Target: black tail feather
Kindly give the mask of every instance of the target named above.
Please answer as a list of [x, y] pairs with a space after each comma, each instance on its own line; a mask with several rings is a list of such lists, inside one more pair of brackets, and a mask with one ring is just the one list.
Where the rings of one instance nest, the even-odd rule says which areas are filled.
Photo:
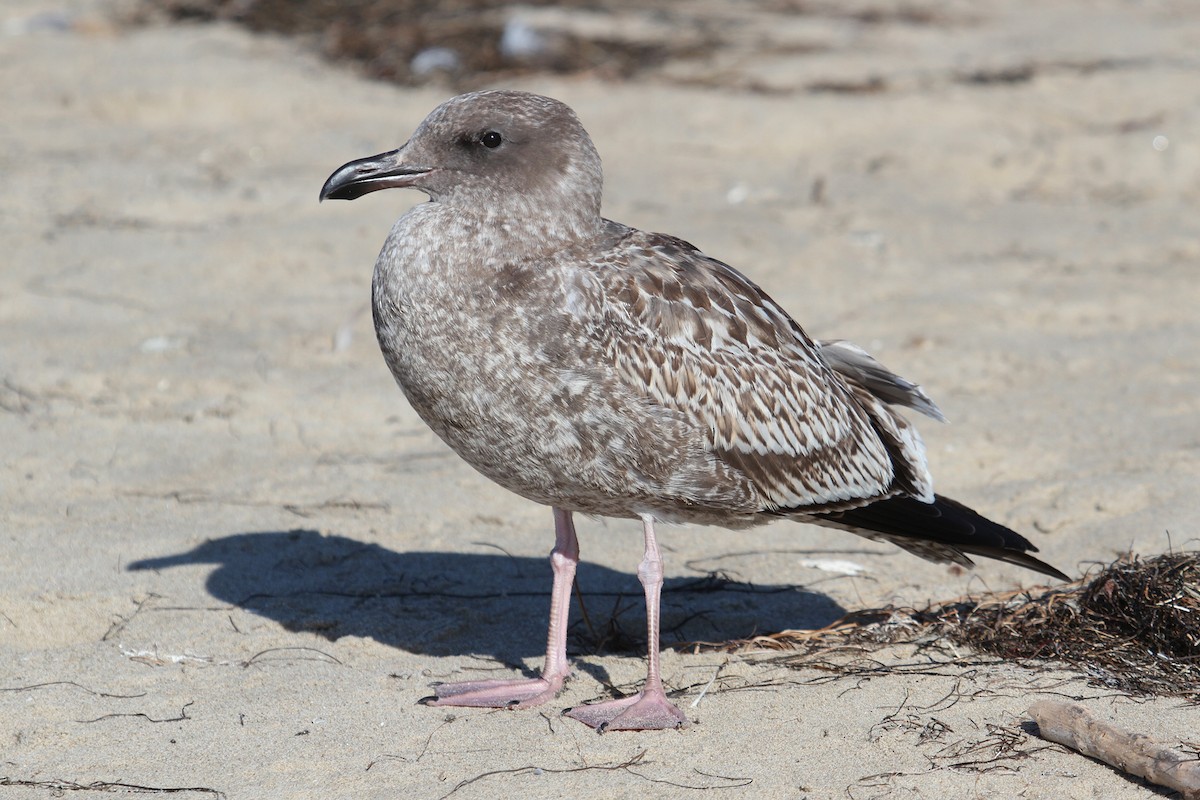
[[972, 564], [964, 554], [980, 555], [1014, 564], [1066, 581], [1072, 580], [1058, 569], [1028, 554], [1038, 549], [1026, 538], [1004, 526], [987, 519], [965, 505], [946, 497], [936, 496], [932, 505], [909, 497], [901, 496], [879, 501], [859, 508], [817, 515], [820, 520], [841, 527], [860, 530], [872, 538], [884, 539], [927, 559]]

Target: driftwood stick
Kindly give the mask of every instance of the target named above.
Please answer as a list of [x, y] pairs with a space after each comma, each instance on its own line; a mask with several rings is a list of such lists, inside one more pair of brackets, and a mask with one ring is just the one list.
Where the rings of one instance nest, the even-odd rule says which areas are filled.
[[1029, 708], [1028, 713], [1037, 724], [1042, 738], [1064, 745], [1090, 757], [1098, 759], [1122, 771], [1144, 778], [1150, 782], [1181, 792], [1185, 800], [1200, 800], [1200, 761], [1196, 757], [1167, 747], [1154, 741], [1144, 734], [1131, 733], [1096, 717], [1082, 705], [1042, 699]]

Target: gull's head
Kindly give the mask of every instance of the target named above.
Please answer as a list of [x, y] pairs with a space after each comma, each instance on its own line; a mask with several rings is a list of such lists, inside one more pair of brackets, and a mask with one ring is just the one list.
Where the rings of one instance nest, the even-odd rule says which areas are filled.
[[599, 221], [602, 178], [600, 159], [591, 140], [573, 110], [555, 99], [518, 91], [483, 91], [453, 97], [432, 111], [403, 146], [393, 151], [352, 161], [335, 170], [321, 189], [320, 199], [355, 199], [365, 194], [387, 188], [416, 188], [426, 193], [433, 201], [497, 216], [559, 214], [569, 211]]

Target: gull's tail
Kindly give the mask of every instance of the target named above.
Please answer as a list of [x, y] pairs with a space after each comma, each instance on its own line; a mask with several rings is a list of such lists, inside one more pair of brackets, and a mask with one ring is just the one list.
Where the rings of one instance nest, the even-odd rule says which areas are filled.
[[1030, 555], [1038, 549], [1025, 538], [1011, 529], [987, 519], [963, 504], [942, 496], [936, 496], [934, 503], [927, 503], [908, 497], [898, 496], [848, 510], [812, 515], [811, 521], [852, 531], [868, 538], [887, 541], [927, 560], [974, 566], [967, 554], [982, 556], [1021, 566], [1066, 581], [1072, 580], [1058, 569]]

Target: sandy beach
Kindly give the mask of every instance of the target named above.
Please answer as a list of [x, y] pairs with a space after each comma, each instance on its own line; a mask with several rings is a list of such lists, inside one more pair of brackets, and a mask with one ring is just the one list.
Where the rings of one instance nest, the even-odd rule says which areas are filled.
[[[372, 262], [393, 220], [423, 196], [387, 191], [350, 203], [316, 203], [322, 181], [342, 162], [396, 147], [452, 88], [391, 86], [324, 60], [302, 41], [252, 34], [232, 25], [127, 25], [103, 3], [8, 0], [0, 14], [0, 542], [0, 798], [88, 797], [166, 789], [188, 798], [686, 797], [711, 788], [730, 798], [1145, 798], [1148, 785], [1029, 734], [1025, 709], [1039, 697], [1077, 698], [1101, 716], [1176, 746], [1197, 740], [1200, 712], [1178, 699], [1129, 697], [1068, 671], [997, 662], [946, 663], [908, 644], [873, 651], [853, 670], [834, 670], [770, 653], [666, 648], [663, 679], [693, 723], [681, 731], [599, 735], [558, 712], [636, 686], [645, 673], [638, 524], [579, 519], [586, 622], [574, 605], [573, 677], [555, 703], [523, 713], [418, 706], [434, 681], [531, 673], [541, 665], [550, 577], [551, 512], [488, 483], [435, 438], [407, 405], [378, 353], [368, 307]], [[938, 490], [1031, 537], [1044, 559], [1075, 577], [1125, 554], [1198, 548], [1200, 453], [1200, 7], [1184, 2], [953, 3], [937, 19], [757, 10], [711, 58], [669, 61], [631, 82], [590, 75], [521, 77], [503, 84], [555, 96], [577, 110], [606, 163], [605, 216], [684, 238], [752, 276], [815, 337], [851, 339], [930, 392], [951, 424], [919, 420]], [[972, 571], [924, 562], [891, 546], [783, 521], [754, 531], [665, 528], [664, 643], [721, 642], [773, 631], [823, 627], [849, 612], [1042, 584], [1040, 575], [988, 560]]]

